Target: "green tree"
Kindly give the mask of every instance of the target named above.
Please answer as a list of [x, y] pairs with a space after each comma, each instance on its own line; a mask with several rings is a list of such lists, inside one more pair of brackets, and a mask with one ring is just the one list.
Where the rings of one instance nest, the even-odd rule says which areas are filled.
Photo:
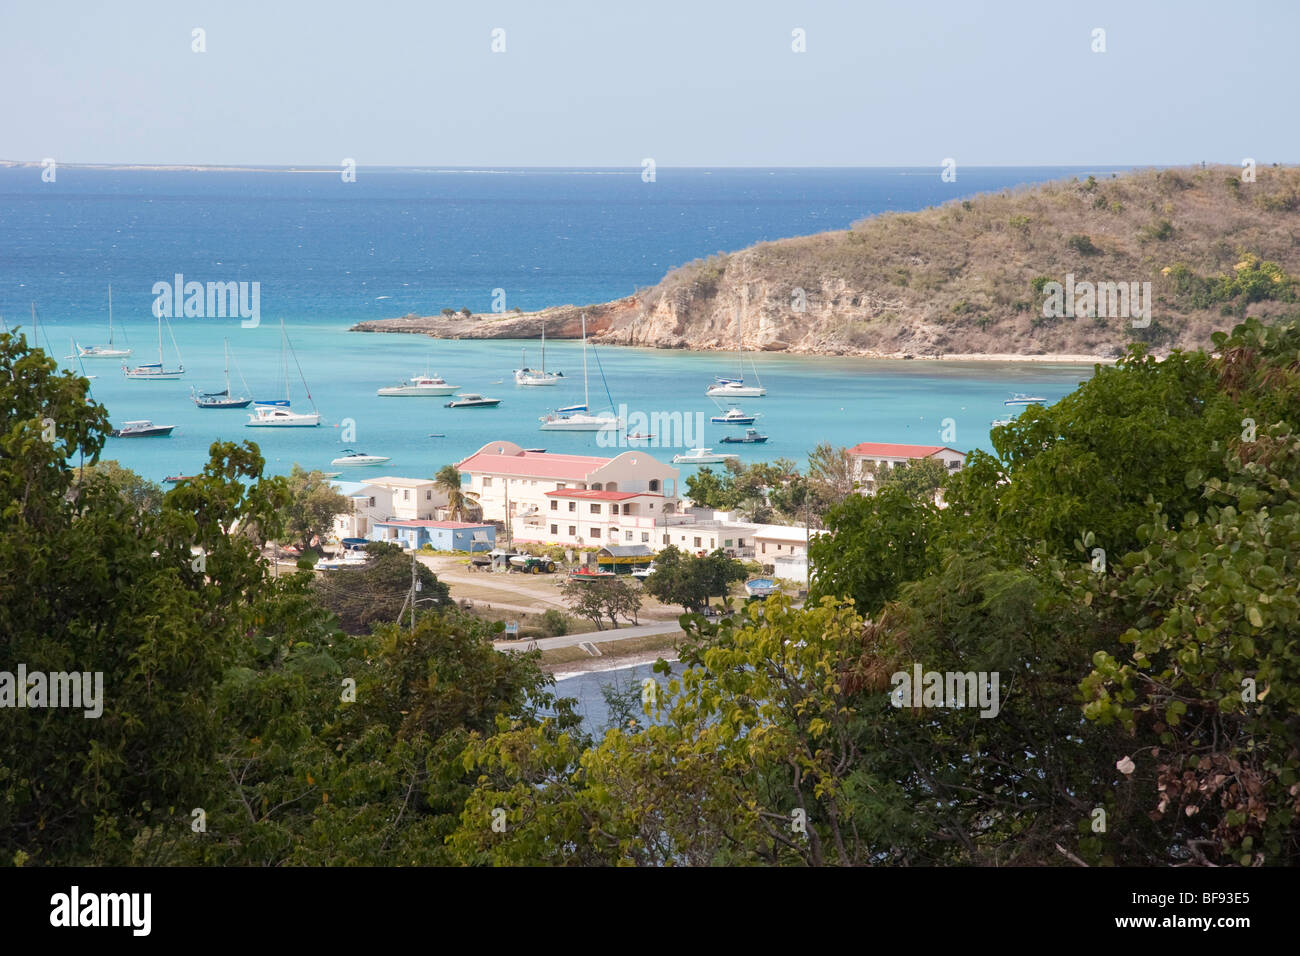
[[319, 470], [306, 471], [295, 463], [286, 481], [290, 497], [285, 516], [285, 527], [291, 538], [291, 542], [302, 547], [319, 547], [312, 542], [329, 535], [336, 515], [350, 513], [351, 502], [334, 488]]
[[909, 497], [918, 498], [933, 499], [947, 477], [948, 470], [943, 461], [931, 458], [910, 461], [885, 469], [877, 480], [877, 490], [888, 485], [898, 485]]
[[103, 477], [116, 487], [125, 500], [140, 511], [158, 512], [161, 508], [165, 491], [161, 486], [120, 465], [115, 459], [96, 463], [76, 470], [74, 481], [79, 484], [95, 477]]
[[[226, 729], [214, 718], [216, 686], [245, 643], [267, 575], [255, 542], [226, 533], [237, 523], [272, 529], [287, 500], [281, 481], [260, 479], [263, 462], [254, 446], [216, 443], [200, 478], [169, 492], [158, 511], [140, 510], [107, 475], [84, 472], [78, 484], [70, 460], [94, 464], [110, 430], [106, 411], [87, 397], [85, 380], [55, 371], [53, 362], [12, 335], [0, 334], [0, 557], [0, 659], [25, 665], [28, 674], [76, 673], [84, 677], [82, 706], [7, 710], [0, 726], [0, 840], [7, 859], [57, 865], [153, 862], [151, 833], [188, 831], [188, 812], [219, 770], [214, 759]], [[31, 703], [40, 699], [37, 682], [21, 689]]]
[[409, 622], [409, 598], [411, 587], [413, 562], [419, 587], [416, 593], [418, 612], [445, 607], [450, 603], [450, 589], [421, 561], [392, 543], [380, 542], [367, 545], [370, 560], [362, 566], [323, 572], [316, 576], [312, 584], [312, 592], [319, 604], [333, 613], [344, 630], [351, 634], [365, 634], [379, 623], [398, 623], [399, 612]]
[[663, 603], [680, 605], [688, 612], [699, 612], [707, 609], [710, 597], [727, 595], [731, 582], [744, 579], [746, 572], [743, 565], [719, 549], [704, 557], [685, 554], [671, 544], [655, 555], [655, 570], [644, 580], [643, 587], [646, 592]]
[[435, 487], [448, 498], [447, 513], [452, 520], [462, 521], [469, 520], [478, 520], [482, 510], [477, 500], [477, 493], [464, 491], [461, 475], [454, 465], [448, 464], [440, 468], [435, 476]]
[[701, 467], [693, 474], [687, 476], [685, 482], [686, 496], [698, 507], [725, 510], [730, 500], [729, 478], [721, 477], [709, 467]]

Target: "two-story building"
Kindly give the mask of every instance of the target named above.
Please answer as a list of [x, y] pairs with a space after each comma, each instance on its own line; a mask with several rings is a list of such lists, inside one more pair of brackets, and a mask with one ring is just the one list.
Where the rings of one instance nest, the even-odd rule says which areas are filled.
[[333, 530], [337, 538], [372, 538], [371, 531], [376, 522], [388, 520], [407, 521], [433, 520], [447, 503], [446, 493], [439, 490], [432, 479], [417, 479], [387, 476], [363, 481], [332, 481], [331, 485], [350, 500], [350, 509], [334, 517]]
[[894, 467], [908, 462], [926, 459], [934, 459], [942, 462], [949, 474], [961, 469], [967, 454], [945, 446], [929, 446], [902, 444], [865, 442], [850, 448], [848, 453], [855, 466], [855, 473], [862, 486], [862, 490], [869, 494], [875, 491], [875, 474], [886, 468]]
[[612, 458], [527, 451], [512, 442], [496, 440], [455, 465], [467, 480], [465, 490], [475, 496], [485, 519], [506, 522], [514, 542], [532, 542], [577, 547], [655, 543], [657, 530], [679, 514], [678, 482], [679, 470], [640, 450], [629, 450]]

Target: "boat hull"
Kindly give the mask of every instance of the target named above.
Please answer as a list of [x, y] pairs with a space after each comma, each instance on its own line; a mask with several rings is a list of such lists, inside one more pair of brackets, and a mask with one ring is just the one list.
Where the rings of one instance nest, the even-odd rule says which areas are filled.
[[419, 387], [411, 386], [396, 386], [377, 389], [377, 395], [383, 397], [443, 397], [454, 394], [458, 390], [459, 386], [442, 386]]
[[572, 416], [548, 421], [543, 421], [539, 430], [556, 431], [602, 431], [610, 429], [623, 429], [623, 422], [617, 418], [606, 418], [591, 416]]
[[720, 386], [711, 386], [706, 391], [706, 396], [713, 397], [723, 397], [727, 396], [738, 397], [763, 397], [766, 393], [766, 388], [759, 386], [738, 386], [734, 387]]

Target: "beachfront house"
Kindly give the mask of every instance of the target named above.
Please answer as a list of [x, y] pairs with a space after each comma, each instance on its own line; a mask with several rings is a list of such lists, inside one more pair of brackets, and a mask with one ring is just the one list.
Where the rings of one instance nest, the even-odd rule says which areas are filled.
[[802, 526], [764, 525], [757, 528], [754, 533], [756, 548], [755, 558], [763, 567], [765, 572], [781, 578], [806, 584], [810, 577], [808, 558], [808, 544], [813, 537], [829, 533], [824, 530], [806, 528]]
[[388, 520], [432, 520], [447, 504], [446, 493], [438, 489], [432, 479], [417, 479], [387, 476], [361, 481], [334, 480], [329, 483], [350, 501], [350, 509], [335, 516], [333, 530], [337, 539], [360, 538], [371, 539], [371, 530], [376, 522]]
[[864, 442], [851, 448], [847, 451], [855, 466], [855, 474], [863, 492], [869, 494], [874, 493], [876, 481], [875, 475], [882, 471], [908, 462], [926, 459], [936, 459], [943, 463], [948, 473], [956, 472], [964, 465], [966, 454], [945, 446], [931, 446]]
[[495, 526], [488, 524], [443, 520], [407, 520], [395, 519], [374, 522], [368, 540], [393, 543], [409, 550], [428, 546], [441, 551], [462, 551], [474, 553], [491, 551], [495, 547], [496, 533]]
[[627, 451], [612, 458], [527, 451], [512, 442], [496, 440], [455, 465], [466, 480], [465, 490], [474, 494], [486, 520], [497, 520], [508, 526], [512, 541], [576, 547], [653, 544], [666, 524], [680, 520], [678, 490], [679, 469], [662, 463], [643, 450]]

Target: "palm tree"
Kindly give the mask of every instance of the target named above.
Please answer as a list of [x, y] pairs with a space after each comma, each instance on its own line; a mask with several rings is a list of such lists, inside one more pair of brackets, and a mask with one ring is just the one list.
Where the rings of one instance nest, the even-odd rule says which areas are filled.
[[463, 520], [477, 512], [481, 512], [481, 507], [477, 501], [478, 493], [463, 491], [460, 472], [454, 465], [448, 464], [439, 469], [434, 478], [436, 487], [447, 495], [448, 503], [446, 508], [451, 520]]

